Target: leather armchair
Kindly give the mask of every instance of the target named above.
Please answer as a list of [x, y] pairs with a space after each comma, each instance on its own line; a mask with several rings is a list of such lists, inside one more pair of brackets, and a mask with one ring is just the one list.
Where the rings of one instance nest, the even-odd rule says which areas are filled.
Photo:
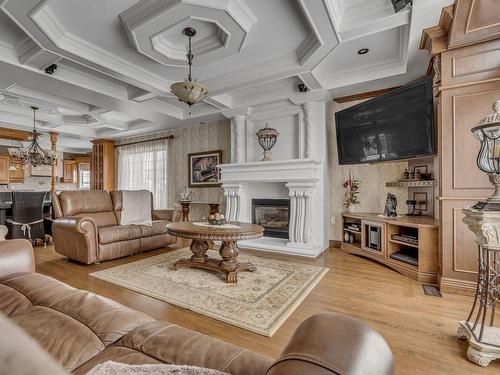
[[266, 375], [299, 375], [304, 374], [327, 375], [335, 374], [342, 375], [394, 375], [394, 363], [392, 353], [384, 338], [372, 328], [362, 321], [343, 315], [335, 313], [322, 313], [311, 316], [298, 327], [280, 356], [266, 373]]

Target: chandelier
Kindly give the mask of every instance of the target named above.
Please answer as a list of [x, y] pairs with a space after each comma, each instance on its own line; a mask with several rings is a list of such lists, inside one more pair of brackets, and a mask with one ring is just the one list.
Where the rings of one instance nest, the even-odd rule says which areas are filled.
[[35, 167], [43, 165], [52, 165], [53, 160], [56, 160], [55, 156], [51, 153], [44, 151], [38, 143], [38, 139], [41, 137], [41, 133], [36, 129], [36, 113], [37, 107], [30, 107], [33, 111], [33, 130], [28, 139], [31, 142], [27, 148], [21, 148], [9, 149], [10, 153], [14, 160], [24, 165], [30, 164]]
[[208, 93], [208, 88], [204, 85], [199, 83], [192, 79], [192, 66], [193, 56], [191, 48], [191, 39], [196, 33], [196, 29], [187, 26], [182, 33], [188, 37], [188, 51], [187, 55], [188, 69], [188, 75], [184, 82], [177, 82], [171, 85], [171, 92], [181, 101], [187, 104], [191, 111], [191, 106], [203, 100]]

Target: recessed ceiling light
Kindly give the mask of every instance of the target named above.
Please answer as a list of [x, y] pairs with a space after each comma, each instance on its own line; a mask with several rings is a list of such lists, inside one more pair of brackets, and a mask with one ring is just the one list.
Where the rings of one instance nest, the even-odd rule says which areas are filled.
[[357, 54], [362, 55], [366, 54], [370, 51], [369, 50], [368, 48], [361, 48], [363, 49], [359, 49], [357, 52]]

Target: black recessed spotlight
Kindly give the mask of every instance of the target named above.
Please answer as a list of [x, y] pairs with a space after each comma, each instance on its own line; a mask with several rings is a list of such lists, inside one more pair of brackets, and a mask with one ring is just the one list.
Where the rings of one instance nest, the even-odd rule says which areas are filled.
[[55, 64], [51, 64], [51, 65], [45, 68], [45, 72], [50, 75], [53, 75], [56, 69], [57, 69], [57, 65]]
[[369, 51], [369, 49], [367, 48], [362, 48], [358, 50], [357, 53], [359, 55], [363, 55], [368, 53]]

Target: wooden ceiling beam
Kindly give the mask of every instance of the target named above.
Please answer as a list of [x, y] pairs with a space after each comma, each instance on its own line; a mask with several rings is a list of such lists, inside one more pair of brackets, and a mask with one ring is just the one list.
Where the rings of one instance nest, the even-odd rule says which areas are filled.
[[28, 137], [32, 134], [30, 132], [14, 129], [0, 127], [0, 139], [5, 139], [19, 141], [26, 141], [30, 138]]
[[342, 103], [369, 98], [375, 97], [389, 92], [400, 87], [401, 86], [397, 86], [393, 87], [377, 90], [361, 93], [347, 96], [339, 97], [332, 99], [338, 103]]

